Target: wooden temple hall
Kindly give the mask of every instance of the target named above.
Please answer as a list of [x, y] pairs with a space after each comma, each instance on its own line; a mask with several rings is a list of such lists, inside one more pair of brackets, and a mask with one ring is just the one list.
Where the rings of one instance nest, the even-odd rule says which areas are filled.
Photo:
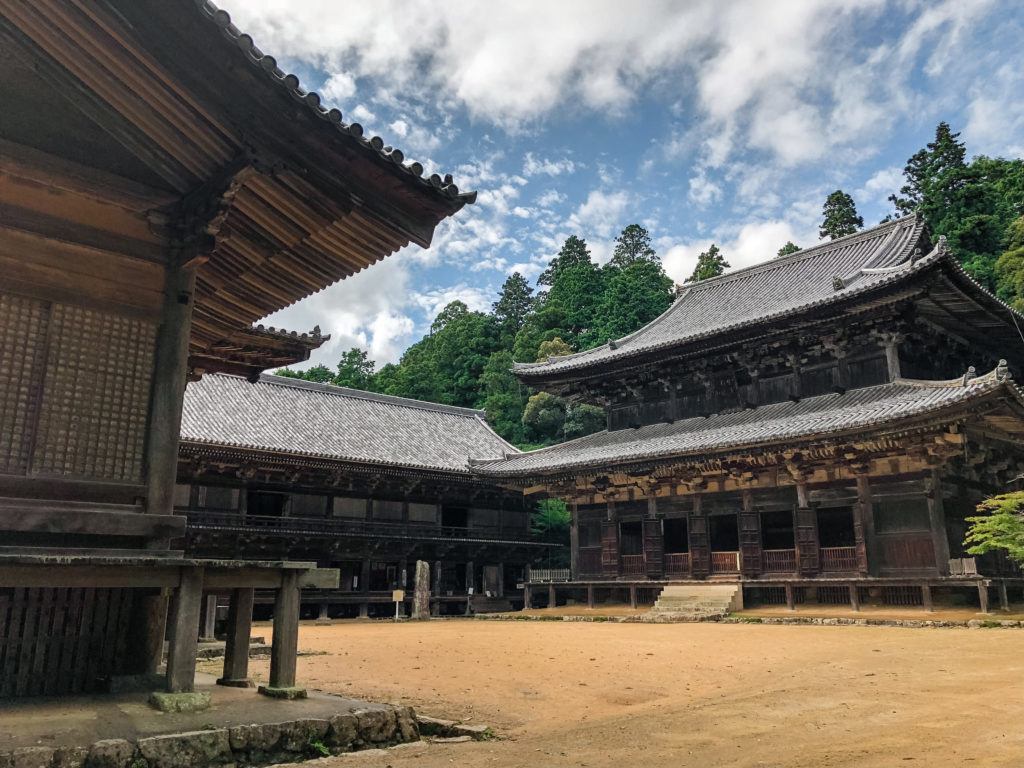
[[573, 509], [571, 582], [550, 591], [578, 598], [656, 588], [676, 582], [728, 581], [738, 585], [747, 602], [788, 603], [930, 605], [937, 599], [988, 608], [991, 588], [1003, 603], [1024, 584], [1020, 572], [1000, 558], [967, 556], [963, 550], [965, 520], [985, 496], [1005, 491], [1024, 469], [1024, 400], [1012, 377], [1024, 364], [1024, 319], [970, 279], [940, 241], [932, 248], [920, 220], [910, 217], [680, 289], [676, 301], [661, 317], [631, 335], [591, 350], [516, 367], [520, 380], [533, 387], [606, 407], [608, 430], [562, 444], [475, 466], [478, 475], [532, 493], [567, 499]]
[[299, 588], [308, 584], [337, 588], [339, 572], [268, 550], [243, 560], [231, 552], [186, 552], [173, 544], [185, 536], [186, 518], [174, 514], [180, 419], [186, 382], [226, 372], [245, 387], [265, 369], [306, 359], [325, 338], [253, 325], [261, 318], [360, 270], [410, 243], [429, 246], [435, 226], [473, 200], [447, 178], [423, 176], [423, 168], [325, 106], [233, 26], [227, 14], [202, 0], [0, 0], [0, 666], [0, 698], [97, 690], [113, 677], [156, 672], [166, 635], [169, 639], [165, 684], [171, 692], [192, 690], [202, 596], [215, 593], [231, 602], [226, 682], [245, 682], [249, 624], [254, 588], [272, 596], [274, 625], [270, 691], [294, 687]]
[[[431, 609], [434, 614], [510, 611], [529, 563], [542, 562], [552, 546], [530, 540], [529, 516], [524, 495], [472, 477], [468, 459], [493, 459], [519, 453], [488, 427], [483, 412], [269, 375], [252, 384], [237, 376], [214, 374], [188, 386], [183, 412], [176, 511], [187, 517], [185, 552], [203, 557], [310, 561], [337, 570], [341, 577], [335, 586], [302, 591], [303, 613], [308, 618], [395, 616], [394, 589], [405, 593], [400, 610], [411, 608], [415, 561], [427, 561], [431, 570]], [[256, 593], [256, 614], [269, 613], [271, 595]], [[207, 635], [217, 629], [215, 608], [209, 607]]]

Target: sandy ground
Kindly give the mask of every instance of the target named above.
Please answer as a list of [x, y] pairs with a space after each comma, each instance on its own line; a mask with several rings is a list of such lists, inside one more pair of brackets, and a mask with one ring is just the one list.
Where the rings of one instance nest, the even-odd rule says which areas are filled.
[[[1024, 631], [1005, 629], [909, 629], [884, 627], [469, 621], [439, 621], [427, 623], [340, 622], [331, 626], [303, 625], [299, 647], [320, 653], [299, 659], [299, 677], [306, 685], [351, 696], [413, 705], [424, 714], [488, 723], [504, 737], [499, 741], [393, 750], [381, 754], [327, 759], [325, 764], [380, 766], [601, 766], [659, 768], [670, 766], [1024, 766], [1024, 694], [1022, 688]], [[253, 673], [266, 679], [266, 662], [254, 662]]]

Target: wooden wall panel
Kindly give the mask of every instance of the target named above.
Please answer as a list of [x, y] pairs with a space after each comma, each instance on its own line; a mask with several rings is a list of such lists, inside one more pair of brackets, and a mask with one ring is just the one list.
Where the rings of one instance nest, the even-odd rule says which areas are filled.
[[40, 367], [44, 358], [48, 308], [44, 302], [0, 293], [0, 473], [22, 475], [28, 471], [31, 452], [31, 437], [37, 412]]

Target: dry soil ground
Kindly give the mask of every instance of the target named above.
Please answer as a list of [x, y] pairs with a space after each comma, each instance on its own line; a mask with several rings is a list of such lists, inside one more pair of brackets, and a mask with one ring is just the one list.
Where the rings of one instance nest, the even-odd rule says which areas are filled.
[[[377, 756], [333, 758], [326, 763], [363, 766], [601, 766], [657, 768], [664, 766], [1024, 766], [1024, 629], [910, 629], [883, 627], [465, 621], [437, 621], [428, 623], [343, 622], [328, 626], [303, 625], [299, 647], [323, 654], [300, 657], [299, 677], [308, 686], [358, 697], [411, 704], [424, 714], [489, 723], [505, 738], [498, 741], [396, 750]], [[267, 664], [259, 662], [252, 671], [265, 678]]]

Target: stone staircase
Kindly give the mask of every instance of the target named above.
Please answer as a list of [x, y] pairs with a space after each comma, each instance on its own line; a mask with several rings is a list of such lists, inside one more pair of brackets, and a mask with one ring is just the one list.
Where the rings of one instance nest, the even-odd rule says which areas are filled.
[[643, 616], [644, 621], [659, 622], [688, 621], [704, 621], [722, 618], [731, 612], [742, 608], [742, 591], [739, 584], [731, 583], [709, 584], [690, 584], [668, 585], [662, 591], [652, 610]]

